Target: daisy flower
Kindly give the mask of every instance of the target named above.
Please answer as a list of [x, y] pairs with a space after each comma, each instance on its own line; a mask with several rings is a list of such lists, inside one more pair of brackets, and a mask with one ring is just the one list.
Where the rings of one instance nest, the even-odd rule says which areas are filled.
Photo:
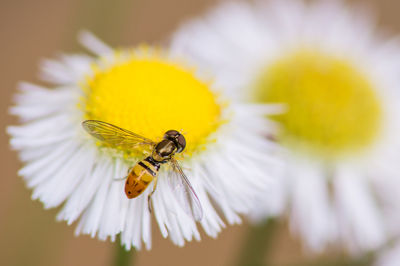
[[281, 146], [286, 168], [278, 189], [273, 191], [275, 199], [274, 205], [264, 200], [265, 208], [258, 206], [253, 215], [260, 218], [279, 213], [288, 215], [291, 229], [301, 237], [306, 247], [314, 251], [320, 251], [329, 244], [343, 243], [351, 252], [356, 252], [375, 249], [387, 241], [398, 229], [398, 217], [394, 217], [400, 201], [399, 159], [399, 128], [400, 50], [394, 39], [386, 38], [376, 33], [372, 18], [365, 12], [355, 12], [339, 1], [324, 1], [308, 3], [301, 1], [271, 1], [267, 3], [250, 4], [237, 2], [223, 4], [202, 18], [188, 22], [173, 36], [172, 43], [173, 51], [178, 54], [184, 54], [200, 65], [206, 66], [216, 73], [216, 84], [231, 90], [230, 95], [238, 99], [266, 103], [284, 103], [287, 109], [286, 113], [275, 116], [274, 120], [280, 125], [276, 135], [272, 136]]
[[400, 260], [400, 243], [398, 240], [394, 245], [383, 250], [379, 255], [374, 265], [379, 266], [397, 266]]
[[[85, 120], [100, 120], [133, 132], [157, 142], [161, 141], [165, 132], [172, 129], [182, 132], [187, 142], [183, 155], [175, 157], [181, 164], [202, 206], [203, 214], [199, 223], [207, 235], [215, 237], [227, 223], [232, 224], [241, 222], [239, 214], [248, 212], [257, 194], [262, 192], [270, 182], [264, 173], [275, 170], [276, 162], [264, 150], [274, 150], [274, 145], [264, 140], [262, 136], [270, 130], [262, 116], [275, 108], [258, 105], [239, 105], [227, 98], [213, 83], [212, 79], [182, 58], [172, 56], [167, 50], [145, 46], [129, 49], [114, 50], [89, 33], [84, 32], [80, 36], [81, 43], [96, 56], [64, 55], [58, 60], [46, 60], [42, 66], [42, 78], [51, 84], [47, 87], [25, 83], [21, 84], [10, 112], [19, 117], [22, 124], [8, 127], [12, 148], [17, 150], [24, 166], [19, 172], [33, 192], [32, 199], [40, 200], [46, 209], [63, 206], [57, 218], [71, 224], [77, 221], [76, 234], [88, 234], [103, 240], [109, 238], [114, 241], [117, 234], [121, 234], [121, 242], [127, 250], [132, 247], [139, 249], [144, 245], [148, 250], [151, 246], [151, 217], [147, 197], [151, 193], [154, 182], [136, 199], [128, 199], [124, 192], [124, 179], [128, 169], [145, 158], [144, 149], [110, 148], [97, 140], [84, 131], [81, 124]], [[162, 235], [180, 246], [193, 239], [199, 240], [200, 236], [195, 219], [180, 205], [169, 182], [171, 169], [164, 165], [159, 172], [157, 189], [152, 197], [152, 209]]]

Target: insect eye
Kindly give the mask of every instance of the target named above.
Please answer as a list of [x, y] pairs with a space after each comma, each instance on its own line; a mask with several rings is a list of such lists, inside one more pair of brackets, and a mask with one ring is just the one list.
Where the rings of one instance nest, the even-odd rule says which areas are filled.
[[179, 150], [176, 152], [181, 152], [185, 149], [186, 143], [185, 137], [184, 136], [180, 134], [177, 139], [178, 149]]
[[164, 139], [166, 139], [170, 140], [174, 142], [178, 149], [177, 151], [178, 153], [183, 151], [185, 149], [186, 143], [185, 137], [177, 131], [175, 130], [168, 130], [164, 135]]
[[171, 140], [176, 138], [176, 137], [181, 134], [177, 131], [175, 130], [170, 130], [166, 132], [164, 136], [165, 139], [171, 139]]

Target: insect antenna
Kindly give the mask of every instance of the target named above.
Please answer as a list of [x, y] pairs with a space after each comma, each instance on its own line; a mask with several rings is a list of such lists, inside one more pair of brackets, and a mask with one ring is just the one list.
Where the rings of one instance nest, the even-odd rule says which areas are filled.
[[179, 133], [183, 135], [187, 135], [187, 131], [184, 131], [182, 127], [179, 131]]

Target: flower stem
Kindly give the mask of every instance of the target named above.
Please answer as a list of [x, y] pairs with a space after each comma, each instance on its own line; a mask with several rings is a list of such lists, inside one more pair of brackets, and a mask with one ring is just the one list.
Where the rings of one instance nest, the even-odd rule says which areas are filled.
[[113, 266], [132, 266], [134, 265], [134, 261], [135, 253], [136, 253], [135, 249], [130, 249], [132, 250], [128, 251], [121, 245], [119, 239], [119, 235], [116, 242], [115, 253]]
[[265, 259], [266, 255], [267, 255], [272, 242], [275, 230], [277, 226], [277, 222], [273, 219], [269, 219], [257, 225], [250, 226], [248, 233], [244, 242], [236, 264], [238, 266], [246, 266], [250, 265], [255, 266], [267, 266]]
[[289, 265], [294, 266], [302, 266], [306, 265], [311, 266], [335, 266], [339, 265], [344, 266], [369, 266], [373, 264], [373, 258], [374, 258], [372, 254], [365, 254], [364, 256], [357, 258], [352, 258], [343, 256], [339, 256], [334, 258], [326, 258], [318, 259], [311, 261], [304, 261], [299, 263], [291, 264]]

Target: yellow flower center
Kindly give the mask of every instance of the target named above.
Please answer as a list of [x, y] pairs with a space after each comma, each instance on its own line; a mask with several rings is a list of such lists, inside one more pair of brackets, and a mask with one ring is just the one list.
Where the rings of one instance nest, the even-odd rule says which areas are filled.
[[382, 118], [382, 111], [380, 100], [367, 76], [346, 60], [311, 50], [301, 50], [281, 58], [267, 67], [256, 84], [257, 99], [263, 102], [286, 103], [288, 112], [274, 117], [282, 124], [282, 129], [278, 138], [281, 142], [295, 150], [329, 158], [340, 156], [351, 153], [360, 152], [372, 144], [379, 132]]
[[[210, 90], [209, 84], [195, 77], [194, 70], [187, 69], [178, 64], [169, 61], [158, 52], [147, 49], [140, 49], [127, 54], [121, 60], [119, 54], [115, 54], [116, 63], [105, 69], [95, 66], [95, 74], [88, 79], [84, 87], [85, 96], [83, 102], [83, 106], [85, 113], [85, 119], [93, 119], [107, 122], [136, 133], [155, 141], [160, 141], [166, 131], [173, 129], [181, 132], [185, 136], [187, 144], [184, 154], [191, 154], [202, 149], [209, 139], [210, 134], [214, 132], [221, 123], [221, 106], [217, 101], [217, 97]], [[129, 153], [133, 151], [124, 151]]]

